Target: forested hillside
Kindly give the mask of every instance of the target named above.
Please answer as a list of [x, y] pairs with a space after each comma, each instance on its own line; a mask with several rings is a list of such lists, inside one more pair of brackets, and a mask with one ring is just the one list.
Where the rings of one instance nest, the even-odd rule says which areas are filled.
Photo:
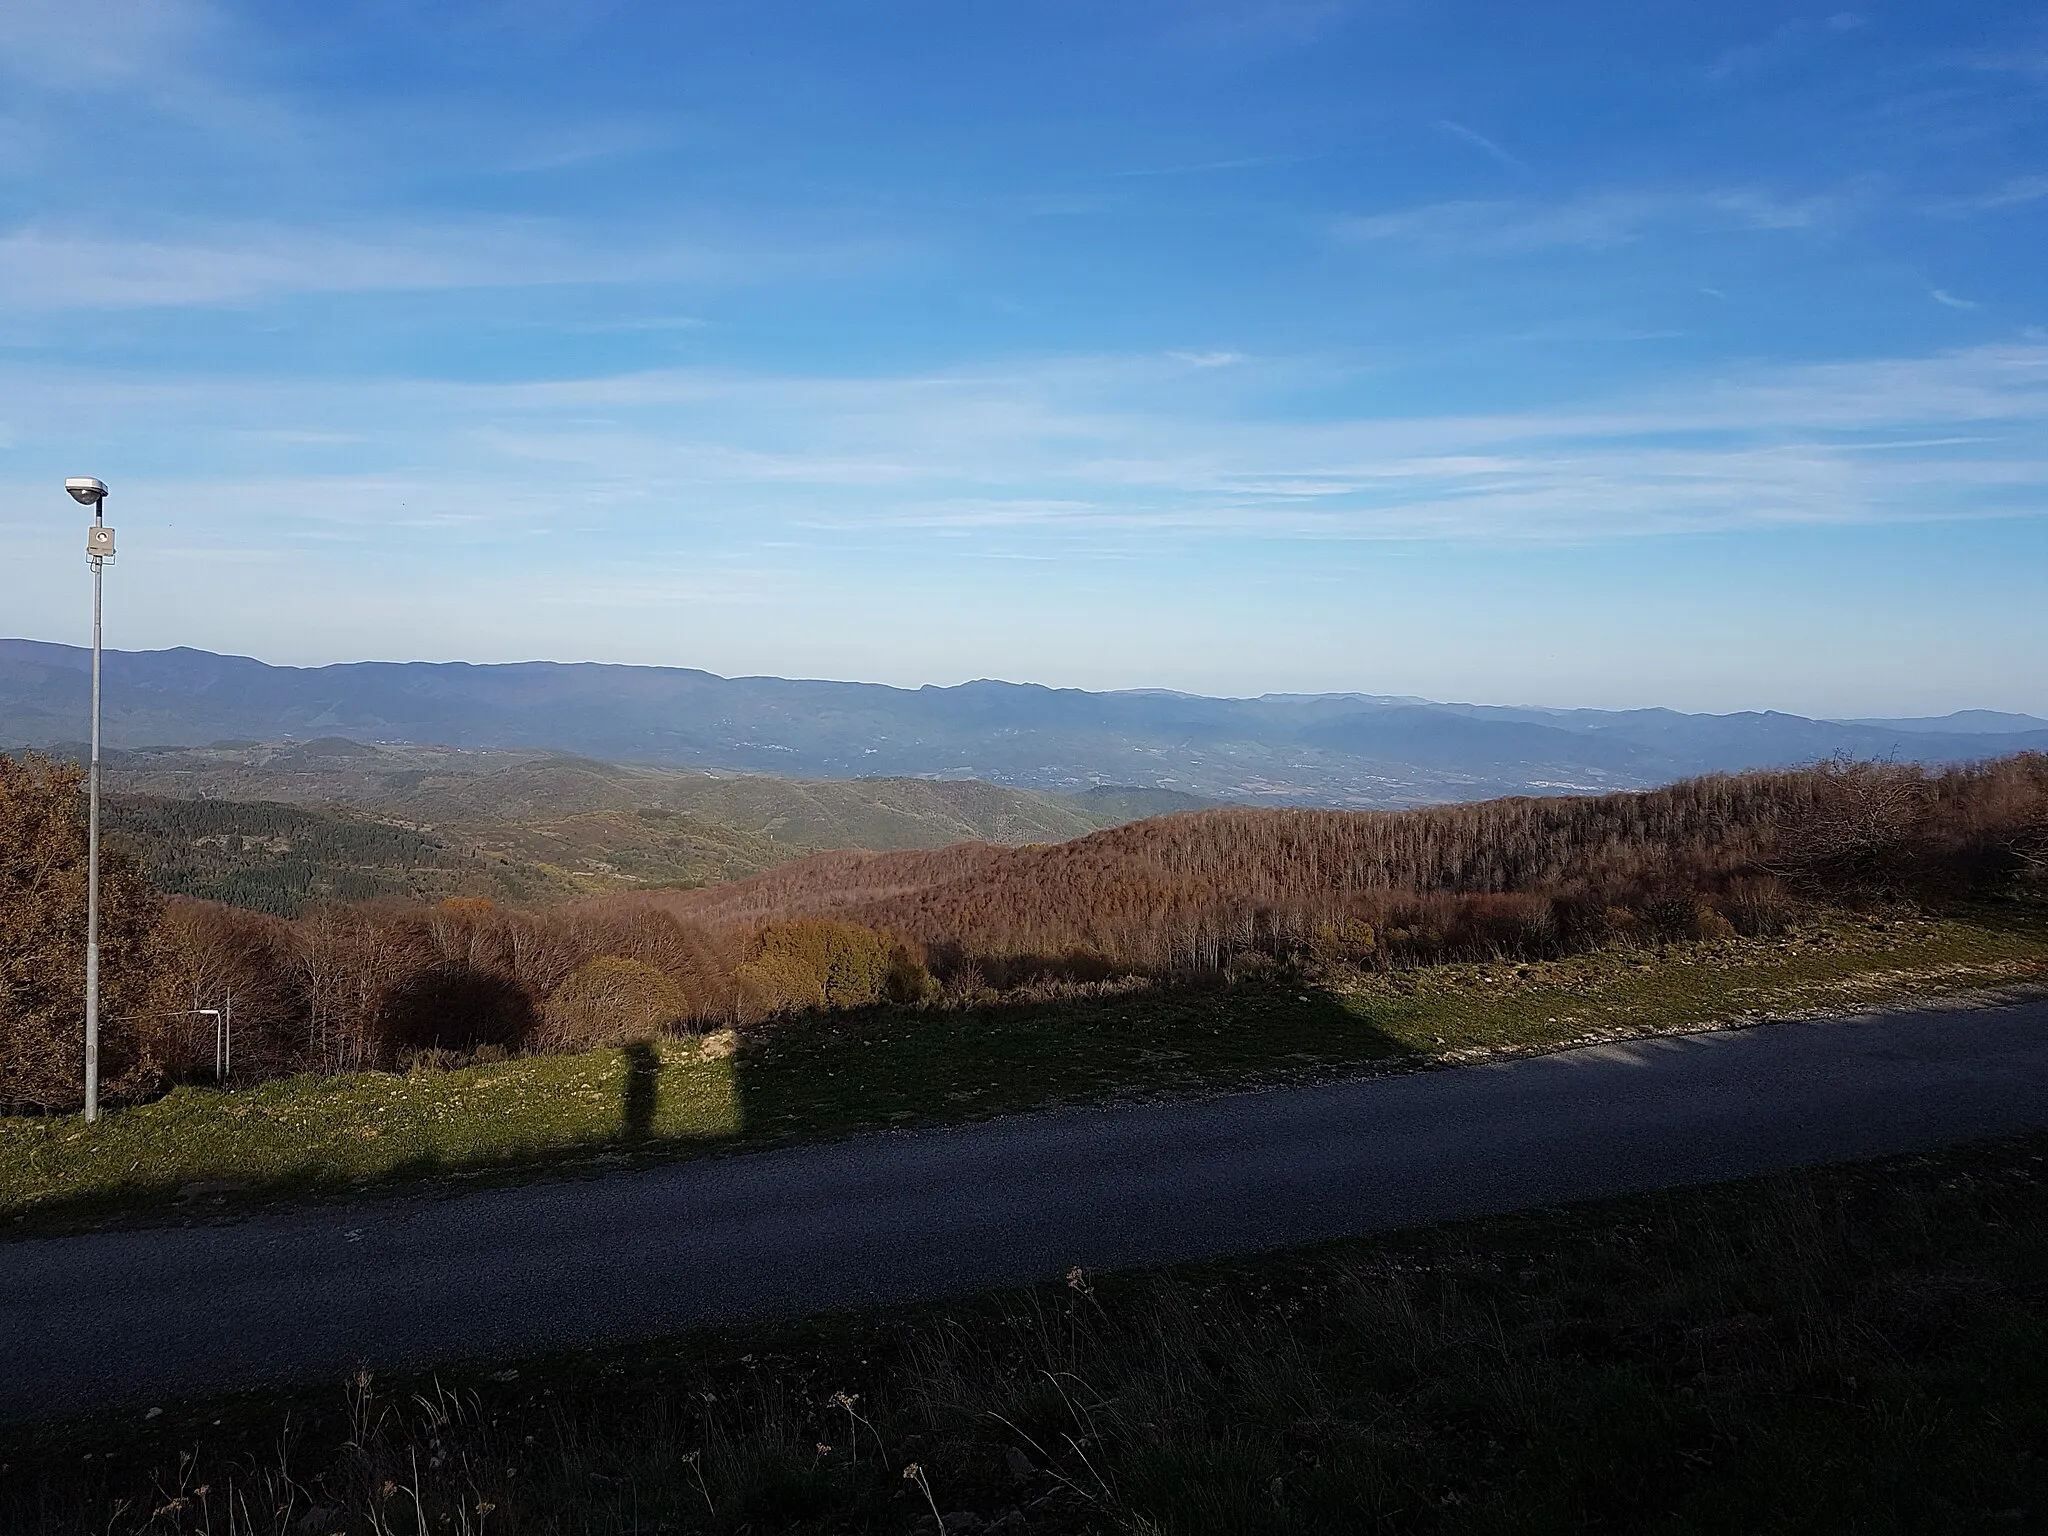
[[1109, 786], [1071, 795], [1014, 789], [969, 779], [881, 778], [806, 780], [755, 774], [716, 774], [607, 763], [556, 754], [462, 751], [323, 738], [306, 742], [224, 742], [208, 747], [143, 749], [106, 755], [108, 787], [141, 794], [351, 807], [416, 825], [478, 829], [493, 823], [541, 824], [601, 813], [669, 813], [771, 841], [786, 856], [819, 849], [936, 847], [967, 840], [1013, 843], [1057, 841], [1137, 818], [1214, 803], [1176, 792]]
[[520, 903], [561, 900], [585, 891], [563, 872], [534, 862], [515, 862], [457, 848], [424, 831], [342, 810], [318, 810], [281, 803], [113, 794], [105, 806], [109, 839], [129, 849], [153, 887], [164, 893], [204, 898], [278, 916], [293, 917], [316, 901], [357, 901], [397, 896], [428, 900], [464, 894]]
[[313, 900], [473, 895], [513, 904], [533, 904], [617, 891], [716, 884], [747, 877], [824, 848], [924, 849], [969, 841], [1056, 842], [1140, 816], [1206, 804], [1172, 792], [1111, 788], [1071, 797], [1010, 789], [974, 781], [903, 779], [813, 781], [644, 769], [561, 757], [365, 745], [337, 738], [287, 744], [240, 744], [108, 754], [109, 829], [128, 840], [159, 891], [216, 899], [280, 916], [296, 916]]
[[1144, 821], [1051, 847], [1002, 849], [980, 846], [895, 854], [827, 853], [736, 884], [658, 898], [664, 909], [717, 928], [819, 915], [898, 932], [938, 951], [1016, 970], [1094, 956], [1110, 966], [1156, 969], [1217, 964], [1233, 952], [1296, 943], [1323, 926], [1360, 934], [1365, 946], [1420, 955], [1571, 948], [1619, 922], [1676, 934], [1696, 930], [1703, 908], [1738, 926], [1768, 925], [1800, 888], [1879, 895], [1976, 880], [1989, 868], [2033, 868], [2048, 821], [2048, 756], [2032, 754], [1939, 775], [1887, 765], [1831, 765], [1788, 773], [1712, 776], [1641, 794], [1565, 799], [1524, 798], [1395, 813], [1221, 809]]
[[[172, 899], [148, 919], [113, 982], [156, 1000], [132, 1019], [172, 1018], [233, 991], [244, 1073], [389, 1066], [415, 1053], [569, 1049], [796, 1012], [985, 995], [988, 988], [1182, 977], [1328, 955], [1379, 972], [1465, 959], [1550, 959], [1598, 947], [1774, 933], [1815, 903], [1979, 900], [2035, 890], [2048, 863], [2048, 756], [2029, 754], [1936, 775], [1900, 765], [1832, 764], [1799, 772], [1710, 777], [1643, 794], [1507, 801], [1400, 813], [1212, 810], [1154, 819], [1052, 845], [826, 854], [721, 887], [612, 896], [517, 911], [483, 900], [319, 902], [293, 922], [214, 902]], [[442, 852], [395, 829], [306, 823], [276, 807], [243, 824], [234, 810], [144, 808], [208, 852], [186, 867], [227, 881], [226, 854], [308, 845], [370, 877], [389, 859], [422, 858], [440, 874]], [[36, 913], [74, 902], [82, 881], [76, 769], [34, 760], [10, 771], [28, 824], [61, 831], [69, 860], [18, 861], [14, 909]], [[205, 1042], [135, 1021], [116, 1048], [132, 1083], [195, 1071]], [[52, 1009], [33, 1090], [15, 1089], [19, 1100], [48, 1107], [74, 1091], [68, 1013]]]

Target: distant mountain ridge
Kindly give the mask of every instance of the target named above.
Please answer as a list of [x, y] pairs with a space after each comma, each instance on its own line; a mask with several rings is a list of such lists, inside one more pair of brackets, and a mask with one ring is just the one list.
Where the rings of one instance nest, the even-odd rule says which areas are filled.
[[[1613, 711], [1482, 706], [1357, 693], [1218, 699], [1160, 691], [1096, 692], [993, 681], [904, 689], [877, 684], [718, 676], [701, 670], [583, 663], [349, 663], [301, 669], [183, 648], [106, 655], [106, 740], [117, 747], [196, 745], [227, 738], [322, 737], [575, 753], [606, 760], [820, 778], [890, 777], [977, 778], [1006, 786], [1071, 793], [1101, 786], [1134, 786], [1251, 803], [1400, 806], [1522, 793], [1594, 792], [1659, 784], [1698, 773], [1795, 764], [1835, 754], [1927, 762], [1970, 760], [2048, 746], [2048, 723], [1982, 710], [1929, 721], [1822, 721], [1769, 711], [1706, 716], [1661, 709]], [[0, 745], [76, 743], [85, 733], [89, 655], [79, 647], [0, 639]]]
[[1896, 719], [1853, 719], [1838, 723], [1882, 729], [1894, 729], [1915, 732], [2005, 734], [2030, 733], [2048, 730], [2048, 719], [2025, 714], [1979, 709], [1954, 711], [1946, 716]]

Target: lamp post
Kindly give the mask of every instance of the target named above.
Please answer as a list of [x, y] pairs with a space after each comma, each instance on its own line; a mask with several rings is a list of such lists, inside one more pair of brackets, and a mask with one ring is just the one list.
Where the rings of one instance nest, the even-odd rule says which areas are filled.
[[114, 530], [103, 524], [102, 511], [108, 487], [95, 477], [67, 478], [64, 489], [79, 503], [93, 508], [94, 522], [88, 533], [87, 554], [93, 573], [93, 638], [91, 684], [91, 737], [89, 773], [88, 915], [84, 1059], [85, 1089], [84, 1119], [90, 1124], [99, 1118], [99, 881], [100, 827], [99, 794], [101, 705], [102, 580], [104, 563], [114, 555]]

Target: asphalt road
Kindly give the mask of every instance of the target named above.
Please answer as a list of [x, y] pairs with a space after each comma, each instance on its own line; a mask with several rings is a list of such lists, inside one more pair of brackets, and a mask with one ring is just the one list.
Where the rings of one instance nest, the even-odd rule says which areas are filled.
[[1506, 1063], [1179, 1103], [1063, 1112], [435, 1198], [364, 1201], [213, 1225], [0, 1244], [0, 1416], [39, 1414], [380, 1365], [532, 1351], [746, 1319], [909, 1299], [1059, 1275], [1075, 1264], [1105, 1269], [1211, 1256], [2048, 1127], [2048, 1001], [1765, 1027], [1599, 1047]]

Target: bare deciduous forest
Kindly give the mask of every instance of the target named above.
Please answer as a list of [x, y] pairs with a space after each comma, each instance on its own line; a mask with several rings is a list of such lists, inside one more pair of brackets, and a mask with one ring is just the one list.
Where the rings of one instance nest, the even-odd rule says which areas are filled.
[[1221, 809], [1145, 821], [1056, 845], [1013, 849], [974, 844], [929, 852], [825, 854], [725, 887], [650, 895], [647, 902], [717, 930], [803, 915], [826, 916], [894, 932], [923, 945], [941, 970], [972, 963], [1009, 982], [1035, 969], [1101, 966], [1158, 974], [1218, 967], [1247, 952], [1278, 954], [1332, 940], [1391, 963], [1566, 952], [1619, 935], [1655, 939], [1769, 930], [1808, 900], [1930, 899], [1998, 885], [2038, 863], [2048, 812], [2048, 755], [2025, 754], [1939, 774], [1895, 765], [1835, 762], [1790, 772], [1701, 777], [1655, 791], [1588, 798], [1519, 798], [1404, 812]]
[[[1989, 893], [2039, 873], [2048, 850], [2048, 755], [2026, 754], [1944, 772], [1866, 762], [1690, 780], [1657, 791], [1572, 799], [1521, 798], [1405, 812], [1224, 809], [1158, 818], [1054, 845], [818, 855], [740, 883], [511, 910], [478, 899], [329, 903], [292, 922], [212, 902], [152, 898], [118, 855], [109, 862], [109, 1087], [129, 1097], [212, 1072], [213, 1023], [193, 1010], [233, 1004], [236, 1080], [596, 1046], [810, 1010], [913, 1003], [1053, 982], [1210, 973], [1246, 961], [1333, 952], [1356, 964], [1394, 968], [1454, 959], [1553, 956], [1600, 945], [1773, 932], [1810, 902], [1939, 901]], [[76, 1100], [85, 837], [77, 770], [32, 756], [0, 762], [0, 1108], [67, 1109]]]

